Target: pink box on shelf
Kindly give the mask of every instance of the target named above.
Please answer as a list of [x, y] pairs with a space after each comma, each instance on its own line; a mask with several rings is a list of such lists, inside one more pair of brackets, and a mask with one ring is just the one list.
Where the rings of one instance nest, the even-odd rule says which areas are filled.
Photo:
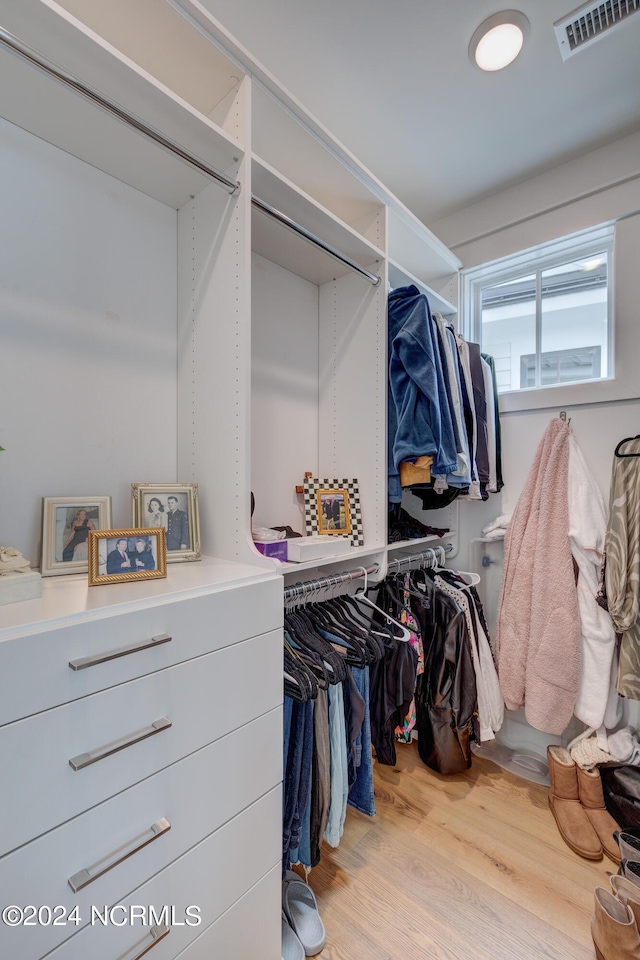
[[283, 562], [288, 561], [287, 539], [271, 541], [259, 540], [254, 539], [254, 543], [258, 551], [264, 555], [270, 557], [275, 558]]

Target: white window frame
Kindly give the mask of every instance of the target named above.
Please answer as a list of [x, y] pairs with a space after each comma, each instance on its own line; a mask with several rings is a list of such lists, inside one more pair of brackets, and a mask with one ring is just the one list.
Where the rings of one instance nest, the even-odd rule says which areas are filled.
[[589, 403], [618, 397], [610, 396], [611, 392], [618, 393], [615, 389], [616, 373], [614, 305], [614, 249], [615, 223], [607, 223], [591, 229], [563, 237], [478, 266], [461, 271], [461, 315], [463, 334], [470, 341], [482, 343], [482, 321], [481, 292], [484, 287], [505, 282], [541, 270], [545, 270], [572, 260], [585, 258], [592, 254], [606, 252], [608, 257], [607, 278], [607, 373], [605, 377], [570, 383], [518, 388], [500, 393], [500, 410], [505, 412]]

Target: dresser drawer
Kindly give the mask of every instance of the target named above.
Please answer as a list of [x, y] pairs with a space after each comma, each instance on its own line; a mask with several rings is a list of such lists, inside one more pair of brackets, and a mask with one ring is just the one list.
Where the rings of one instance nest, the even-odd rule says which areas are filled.
[[[115, 922], [103, 926], [99, 920], [86, 926], [47, 956], [49, 960], [134, 960], [153, 943], [149, 933], [150, 906], [158, 916], [167, 905], [170, 933], [150, 948], [148, 960], [172, 960], [248, 891], [260, 878], [273, 871], [281, 858], [281, 791], [277, 787], [164, 870], [111, 908], [111, 916]], [[200, 925], [189, 925], [188, 907], [199, 907]], [[137, 920], [133, 906], [145, 911], [143, 919]], [[218, 954], [219, 960], [226, 960], [225, 954]], [[254, 956], [247, 956], [243, 960], [255, 960]]]
[[[0, 725], [22, 718], [204, 654], [281, 626], [283, 615], [281, 579], [243, 585], [193, 597], [154, 604], [139, 610], [118, 614], [110, 607], [106, 616], [73, 624], [64, 628], [5, 639], [0, 642], [0, 675], [3, 679], [3, 693], [0, 699]], [[153, 638], [170, 637], [169, 641], [152, 643]]]
[[[241, 643], [0, 728], [0, 768], [5, 771], [5, 787], [0, 822], [0, 853], [4, 854], [147, 777], [282, 703], [282, 636], [279, 630]], [[92, 763], [93, 758], [112, 750], [117, 750]]]
[[[67, 916], [77, 904], [79, 915], [87, 923], [92, 903], [116, 903], [129, 891], [136, 888], [279, 783], [282, 775], [282, 711], [280, 706], [54, 830], [0, 859], [0, 904], [62, 906]], [[0, 956], [35, 960], [80, 929], [81, 924], [17, 927], [0, 926]], [[149, 831], [153, 824], [160, 824], [155, 834]], [[252, 867], [250, 859], [246, 865], [248, 879]], [[70, 887], [69, 878], [73, 878], [76, 892]]]
[[[281, 899], [282, 895], [281, 870], [279, 864], [195, 940], [180, 956], [180, 960], [259, 960], [281, 960]], [[149, 960], [153, 960], [153, 953], [149, 953]]]

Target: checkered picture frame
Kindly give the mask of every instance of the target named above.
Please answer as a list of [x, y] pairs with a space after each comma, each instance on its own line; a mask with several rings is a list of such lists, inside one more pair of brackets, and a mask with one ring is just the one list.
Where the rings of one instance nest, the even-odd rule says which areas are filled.
[[322, 490], [347, 490], [351, 525], [350, 541], [352, 546], [364, 546], [364, 537], [358, 479], [338, 479], [306, 477], [303, 484], [305, 519], [305, 535], [318, 535], [319, 529], [317, 510], [317, 491]]

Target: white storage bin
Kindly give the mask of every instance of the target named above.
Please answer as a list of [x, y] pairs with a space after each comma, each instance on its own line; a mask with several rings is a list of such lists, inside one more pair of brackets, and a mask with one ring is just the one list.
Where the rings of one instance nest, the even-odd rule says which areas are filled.
[[289, 539], [287, 543], [288, 549], [288, 561], [298, 563], [340, 555], [349, 552], [351, 548], [349, 537], [327, 535], [325, 536], [313, 536]]

